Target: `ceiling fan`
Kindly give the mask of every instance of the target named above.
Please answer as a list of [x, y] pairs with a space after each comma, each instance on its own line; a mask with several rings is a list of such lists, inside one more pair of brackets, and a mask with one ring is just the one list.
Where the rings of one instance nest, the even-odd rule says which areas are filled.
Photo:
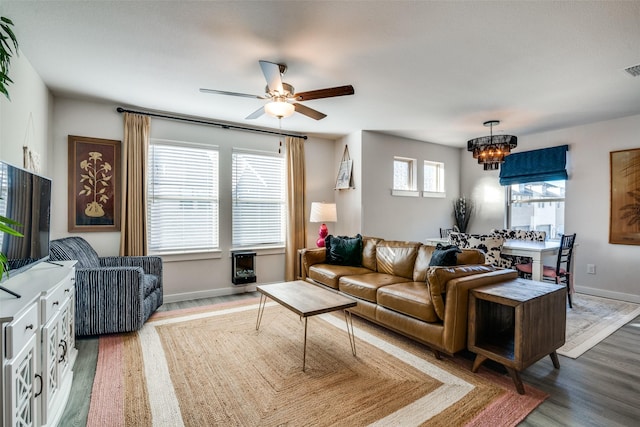
[[271, 101], [246, 117], [246, 119], [255, 119], [266, 113], [278, 118], [290, 117], [295, 111], [316, 120], [320, 120], [326, 117], [325, 114], [299, 103], [301, 101], [349, 95], [354, 95], [354, 86], [348, 85], [335, 87], [304, 92], [296, 93], [293, 86], [282, 81], [282, 77], [285, 73], [287, 69], [287, 65], [260, 60], [259, 63], [266, 80], [267, 84], [264, 95], [256, 95], [211, 89], [201, 88], [199, 92], [261, 99], [265, 99]]

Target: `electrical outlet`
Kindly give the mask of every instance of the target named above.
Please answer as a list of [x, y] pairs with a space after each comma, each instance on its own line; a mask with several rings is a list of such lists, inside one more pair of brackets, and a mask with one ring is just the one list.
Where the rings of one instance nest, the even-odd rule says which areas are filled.
[[587, 264], [587, 274], [596, 274], [596, 268], [595, 264]]

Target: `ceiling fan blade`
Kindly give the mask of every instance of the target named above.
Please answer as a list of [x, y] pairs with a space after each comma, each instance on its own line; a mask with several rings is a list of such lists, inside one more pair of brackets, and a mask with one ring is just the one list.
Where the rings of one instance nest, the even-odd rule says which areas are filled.
[[263, 115], [265, 113], [264, 106], [262, 106], [257, 110], [252, 113], [245, 118], [246, 119], [256, 119]]
[[296, 112], [300, 113], [316, 120], [320, 120], [326, 117], [326, 114], [320, 112], [316, 110], [310, 108], [304, 105], [297, 103], [293, 103]]
[[317, 90], [298, 93], [294, 95], [296, 101], [306, 101], [316, 99], [333, 97], [349, 95], [353, 95], [355, 93], [352, 85], [346, 85], [342, 86]]
[[275, 91], [280, 94], [284, 94], [280, 69], [280, 65], [278, 64], [262, 60], [259, 60], [260, 65], [263, 73], [265, 77], [269, 91]]
[[258, 99], [266, 99], [262, 96], [254, 95], [242, 93], [225, 91], [216, 90], [212, 89], [200, 88], [200, 92], [204, 93], [217, 94], [234, 96], [251, 98]]

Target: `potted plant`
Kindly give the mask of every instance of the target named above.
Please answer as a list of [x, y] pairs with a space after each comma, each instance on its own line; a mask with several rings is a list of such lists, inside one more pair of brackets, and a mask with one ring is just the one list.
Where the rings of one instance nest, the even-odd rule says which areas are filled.
[[[9, 234], [20, 237], [24, 237], [21, 233], [10, 227], [13, 226], [21, 226], [21, 224], [4, 216], [0, 216], [0, 232]], [[8, 274], [8, 260], [5, 254], [0, 252], [0, 282], [6, 273]]]
[[463, 196], [461, 196], [453, 201], [453, 213], [455, 224], [459, 232], [466, 233], [468, 225], [474, 209], [474, 205], [472, 201]]
[[16, 37], [11, 28], [15, 24], [8, 18], [4, 17], [0, 17], [0, 92], [10, 99], [7, 87], [9, 84], [13, 83], [9, 76], [9, 72], [10, 62], [13, 55], [18, 53], [18, 43]]

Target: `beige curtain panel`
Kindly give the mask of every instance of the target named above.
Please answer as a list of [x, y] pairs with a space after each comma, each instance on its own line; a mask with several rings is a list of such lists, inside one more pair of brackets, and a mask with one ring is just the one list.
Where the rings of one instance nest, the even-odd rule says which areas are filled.
[[300, 273], [298, 270], [298, 250], [306, 246], [305, 196], [305, 169], [304, 140], [301, 138], [287, 137], [285, 143], [285, 151], [287, 170], [287, 225], [285, 255], [285, 281], [295, 280]]
[[147, 157], [150, 134], [150, 117], [145, 115], [124, 113], [124, 137], [122, 153], [123, 153], [122, 202], [120, 256], [142, 256], [147, 255], [147, 242], [146, 237], [147, 233], [146, 214], [147, 205], [146, 188], [146, 181]]

